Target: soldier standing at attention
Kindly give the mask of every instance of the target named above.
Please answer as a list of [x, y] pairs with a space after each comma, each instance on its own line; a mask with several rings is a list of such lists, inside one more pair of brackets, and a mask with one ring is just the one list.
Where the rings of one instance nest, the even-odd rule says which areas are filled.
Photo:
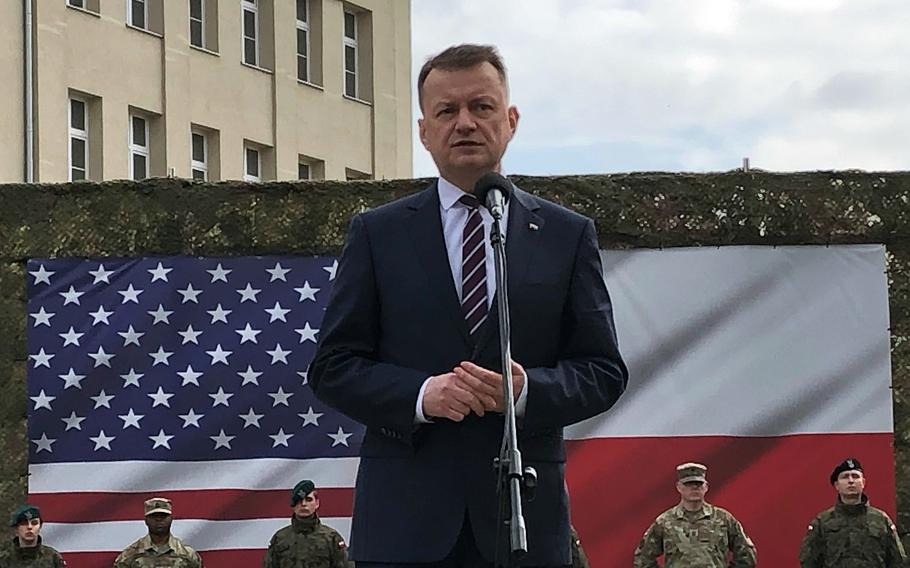
[[904, 566], [906, 558], [902, 544], [897, 534], [896, 527], [886, 513], [870, 505], [867, 497], [864, 493], [865, 480], [861, 463], [854, 458], [849, 458], [835, 467], [830, 476], [830, 481], [837, 493], [836, 505], [822, 512], [814, 518], [802, 543], [799, 557], [802, 568], [895, 568]]
[[11, 514], [10, 526], [14, 528], [16, 536], [5, 544], [0, 552], [0, 565], [4, 568], [65, 568], [66, 564], [58, 552], [54, 549], [43, 544], [39, 535], [42, 525], [40, 511], [37, 507], [25, 504]]
[[[676, 487], [681, 497], [679, 504], [661, 514], [647, 530], [634, 554], [634, 568], [658, 568], [657, 558], [663, 555], [665, 568], [750, 568], [756, 565], [756, 549], [751, 540], [747, 537], [741, 524], [727, 511], [706, 502], [704, 498], [708, 488], [706, 477], [707, 466], [695, 463], [686, 463], [677, 467], [677, 480]], [[732, 560], [728, 563], [728, 553], [732, 553]]]
[[354, 567], [347, 559], [347, 547], [344, 540], [337, 531], [321, 523], [317, 514], [319, 501], [314, 482], [310, 480], [302, 480], [292, 490], [290, 502], [293, 512], [290, 525], [279, 530], [273, 535], [263, 562], [263, 568], [343, 568]]
[[173, 518], [171, 500], [159, 497], [155, 497], [144, 502], [145, 522], [149, 533], [129, 546], [115, 559], [114, 568], [203, 568], [202, 560], [196, 551], [170, 533]]

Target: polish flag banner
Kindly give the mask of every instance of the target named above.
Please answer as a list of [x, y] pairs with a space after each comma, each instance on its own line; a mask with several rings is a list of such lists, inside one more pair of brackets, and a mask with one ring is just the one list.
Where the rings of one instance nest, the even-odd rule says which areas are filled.
[[895, 517], [895, 495], [888, 297], [884, 246], [874, 245], [849, 246], [751, 247], [693, 248], [602, 252], [605, 277], [611, 293], [621, 349], [630, 371], [629, 388], [611, 411], [567, 429], [569, 456], [567, 475], [573, 519], [592, 565], [600, 568], [629, 567], [637, 544], [655, 517], [679, 502], [674, 467], [690, 460], [708, 466], [708, 502], [733, 512], [757, 547], [759, 565], [777, 568], [798, 567], [799, 545], [814, 515], [834, 504], [836, 495], [828, 479], [833, 468], [847, 457], [856, 457], [864, 467], [870, 503]]
[[[312, 478], [319, 488], [323, 521], [348, 536], [362, 427], [313, 398], [306, 377], [337, 263], [330, 257], [125, 258], [121, 259], [31, 259], [28, 266], [29, 501], [42, 507], [44, 541], [62, 552], [71, 568], [109, 567], [119, 551], [146, 533], [141, 503], [152, 496], [166, 496], [174, 502], [173, 533], [201, 552], [207, 566], [259, 567], [270, 536], [290, 521], [289, 490], [299, 479]], [[835, 502], [828, 476], [835, 465], [850, 456], [863, 462], [871, 503], [894, 516], [895, 502], [888, 301], [884, 246], [862, 245], [822, 247], [733, 247], [601, 252], [622, 352], [630, 370], [629, 389], [611, 411], [567, 429], [567, 478], [573, 518], [593, 567], [628, 567], [642, 534], [658, 514], [676, 504], [675, 466], [692, 460], [708, 466], [709, 502], [732, 511], [757, 546], [759, 564], [775, 568], [796, 567], [800, 541], [814, 515]]]

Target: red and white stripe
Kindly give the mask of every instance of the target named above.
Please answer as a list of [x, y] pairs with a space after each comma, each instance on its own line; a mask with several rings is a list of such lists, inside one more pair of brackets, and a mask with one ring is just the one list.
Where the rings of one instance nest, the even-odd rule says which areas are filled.
[[161, 468], [154, 462], [131, 462], [34, 465], [30, 467], [30, 501], [41, 508], [45, 525], [42, 530], [46, 542], [65, 552], [69, 566], [92, 568], [110, 565], [118, 552], [148, 532], [142, 518], [143, 502], [154, 495], [171, 498], [174, 508], [173, 533], [201, 552], [207, 566], [259, 566], [266, 547], [274, 532], [288, 524], [291, 512], [289, 505], [290, 488], [301, 478], [311, 478], [319, 486], [320, 514], [323, 521], [346, 537], [349, 533], [357, 458], [301, 460], [265, 459], [241, 461], [168, 463], [170, 475], [160, 478]]

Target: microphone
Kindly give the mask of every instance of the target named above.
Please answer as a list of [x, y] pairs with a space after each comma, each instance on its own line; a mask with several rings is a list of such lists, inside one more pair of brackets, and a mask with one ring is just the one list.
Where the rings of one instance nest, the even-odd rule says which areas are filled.
[[501, 220], [506, 205], [510, 196], [512, 189], [512, 184], [507, 178], [496, 172], [488, 172], [479, 178], [474, 187], [474, 195], [482, 205], [486, 207], [494, 218]]

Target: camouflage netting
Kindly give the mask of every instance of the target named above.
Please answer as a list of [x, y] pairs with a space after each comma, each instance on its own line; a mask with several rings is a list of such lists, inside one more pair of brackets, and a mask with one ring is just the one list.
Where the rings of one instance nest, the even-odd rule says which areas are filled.
[[[338, 254], [352, 214], [425, 187], [426, 180], [367, 182], [234, 183], [202, 184], [173, 179], [157, 179], [139, 183], [123, 182], [0, 186], [0, 376], [4, 395], [0, 400], [0, 511], [10, 511], [26, 494], [27, 461], [25, 369], [26, 365], [26, 262], [29, 257], [89, 256], [289, 254]], [[602, 247], [612, 248], [734, 245], [884, 243], [888, 248], [899, 526], [910, 532], [910, 316], [910, 173], [820, 172], [780, 174], [753, 171], [715, 174], [678, 174], [650, 173], [548, 178], [514, 178], [522, 187], [588, 215], [597, 222]]]

